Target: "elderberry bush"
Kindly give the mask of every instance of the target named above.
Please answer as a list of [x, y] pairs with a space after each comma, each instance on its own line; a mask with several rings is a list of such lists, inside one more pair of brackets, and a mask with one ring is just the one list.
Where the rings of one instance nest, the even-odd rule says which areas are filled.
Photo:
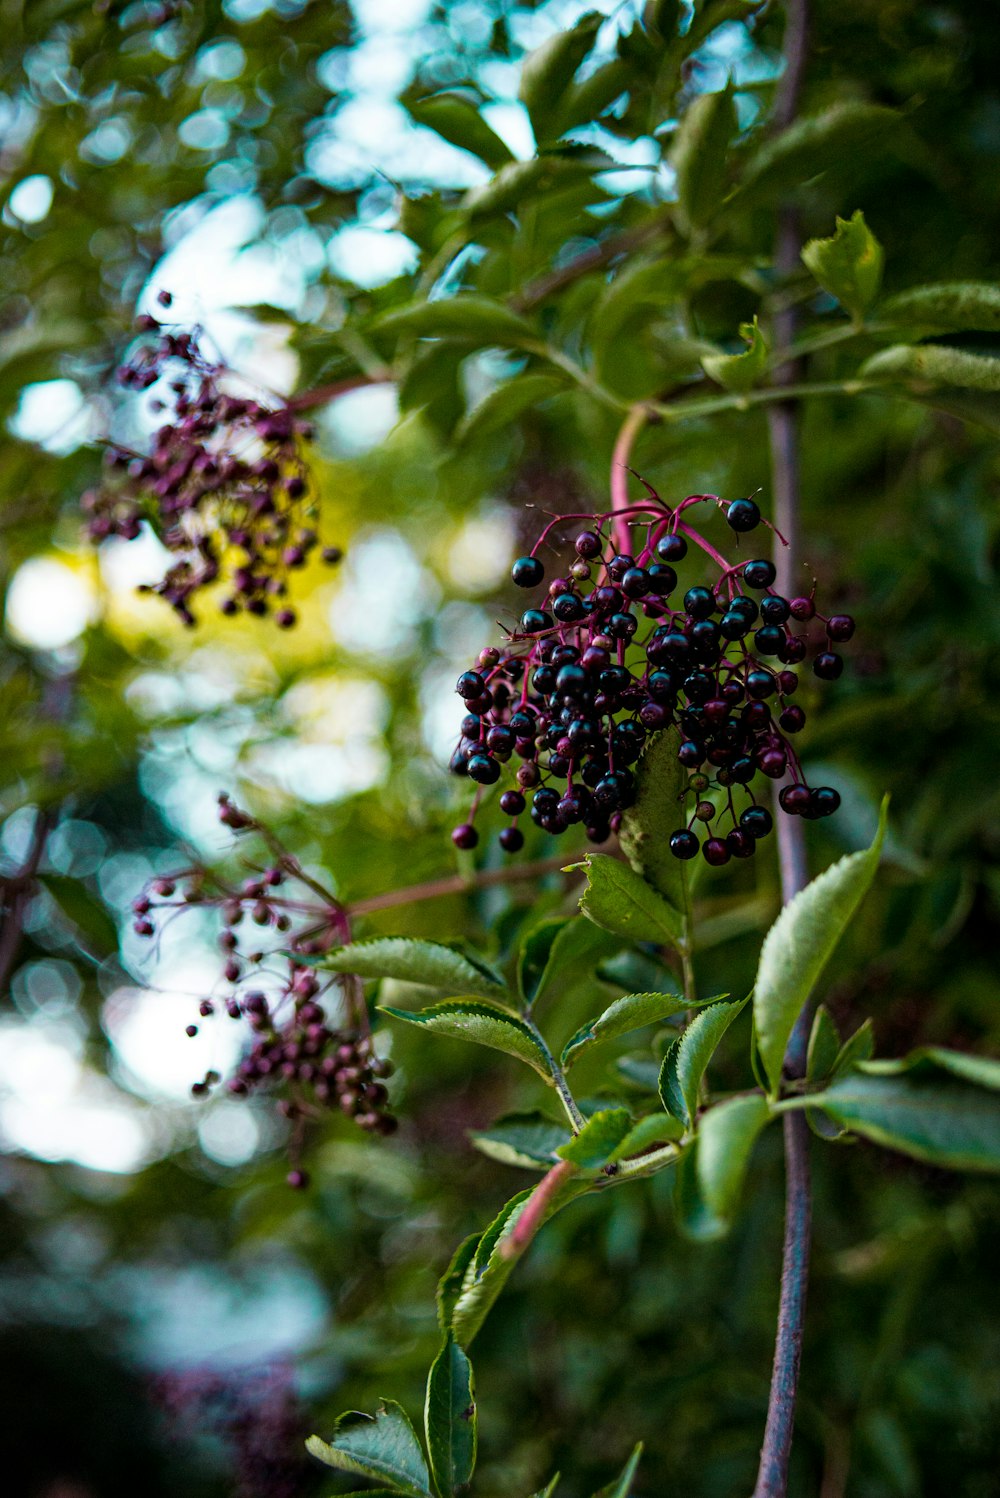
[[[198, 332], [164, 326], [150, 315], [139, 318], [139, 331], [147, 337], [116, 373], [121, 388], [137, 392], [156, 391], [150, 410], [166, 417], [155, 432], [148, 453], [138, 453], [115, 443], [106, 449], [106, 483], [81, 497], [91, 539], [137, 539], [145, 520], [176, 559], [159, 583], [144, 588], [164, 598], [187, 626], [196, 623], [191, 602], [201, 591], [224, 582], [227, 589], [219, 603], [223, 614], [272, 615], [279, 628], [292, 628], [297, 616], [287, 601], [291, 574], [305, 566], [320, 542], [315, 526], [316, 494], [300, 449], [313, 430], [292, 408], [235, 393], [231, 370], [206, 355]], [[323, 548], [323, 561], [334, 566], [342, 557], [339, 547]], [[170, 307], [170, 293], [160, 292], [160, 305]]]
[[[652, 490], [650, 500], [616, 513], [570, 517], [590, 522], [573, 540], [574, 559], [564, 573], [548, 581], [539, 552], [558, 520], [546, 526], [531, 553], [514, 561], [511, 577], [519, 588], [545, 591], [523, 613], [501, 648], [487, 647], [455, 686], [466, 710], [450, 769], [479, 786], [470, 818], [454, 829], [453, 842], [466, 850], [479, 842], [474, 819], [484, 789], [500, 782], [505, 763], [518, 760], [514, 786], [502, 790], [498, 804], [510, 821], [498, 838], [510, 854], [523, 847], [522, 815], [555, 836], [580, 823], [592, 843], [604, 843], [636, 796], [634, 767], [651, 735], [676, 729], [678, 759], [688, 774], [669, 848], [682, 861], [701, 854], [712, 866], [751, 856], [774, 822], [752, 787], [758, 776], [787, 781], [777, 796], [783, 812], [814, 820], [834, 813], [841, 801], [833, 787], [808, 786], [792, 741], [806, 724], [806, 713], [795, 700], [801, 668], [811, 656], [812, 673], [823, 682], [840, 677], [844, 662], [836, 647], [855, 633], [851, 616], [818, 614], [813, 596], [784, 597], [775, 590], [776, 568], [764, 557], [730, 563], [682, 517], [695, 504], [716, 502], [737, 537], [760, 526], [761, 513], [754, 500], [692, 495], [671, 509]], [[711, 585], [680, 579], [693, 545], [720, 573]]]
[[[168, 921], [190, 908], [215, 909], [222, 920], [218, 943], [224, 963], [217, 988], [199, 1002], [199, 1016], [205, 1020], [220, 1011], [246, 1027], [250, 1041], [234, 1075], [225, 1081], [226, 1092], [239, 1099], [266, 1092], [276, 1098], [278, 1111], [291, 1124], [289, 1185], [301, 1189], [309, 1184], [308, 1174], [300, 1166], [308, 1125], [339, 1109], [365, 1132], [386, 1136], [397, 1130], [384, 1081], [393, 1074], [392, 1064], [375, 1053], [363, 987], [357, 976], [326, 973], [313, 965], [323, 954], [342, 944], [349, 932], [340, 908], [257, 821], [222, 794], [219, 799], [219, 819], [236, 833], [258, 832], [270, 843], [270, 857], [238, 885], [200, 866], [154, 879], [132, 904], [135, 934], [154, 939]], [[223, 1078], [211, 1070], [192, 1085], [192, 1095], [203, 1099]], [[264, 940], [268, 931], [279, 935], [282, 943], [269, 948]], [[185, 1033], [194, 1038], [198, 1024], [188, 1023]]]

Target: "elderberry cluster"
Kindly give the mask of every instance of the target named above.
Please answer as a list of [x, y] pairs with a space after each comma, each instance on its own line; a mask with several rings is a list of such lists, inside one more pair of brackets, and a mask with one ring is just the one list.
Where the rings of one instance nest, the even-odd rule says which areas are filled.
[[[218, 940], [223, 960], [223, 989], [200, 999], [200, 1018], [209, 1018], [220, 1011], [249, 1028], [251, 1043], [225, 1088], [234, 1097], [281, 1091], [277, 1109], [292, 1125], [293, 1168], [287, 1182], [296, 1189], [308, 1185], [308, 1176], [297, 1164], [306, 1127], [328, 1110], [340, 1110], [365, 1131], [389, 1136], [397, 1128], [384, 1082], [393, 1072], [392, 1064], [375, 1055], [361, 980], [312, 968], [310, 960], [341, 944], [349, 934], [340, 907], [269, 837], [275, 857], [235, 887], [200, 867], [153, 880], [132, 904], [135, 933], [151, 939], [180, 911], [191, 906], [218, 909], [223, 924]], [[264, 831], [261, 825], [224, 795], [219, 800], [220, 820], [235, 831]], [[205, 1097], [222, 1078], [211, 1070], [191, 1087], [194, 1097]], [[256, 949], [265, 930], [281, 933], [285, 942], [279, 949]], [[186, 1025], [188, 1037], [198, 1035], [197, 1023]], [[303, 888], [287, 892], [289, 880]], [[335, 1022], [333, 1009], [345, 1011]]]
[[[160, 582], [143, 588], [163, 596], [186, 625], [195, 624], [191, 603], [196, 593], [225, 579], [228, 589], [219, 606], [224, 614], [272, 615], [279, 628], [291, 628], [297, 616], [287, 602], [290, 574], [305, 565], [320, 542], [311, 521], [317, 502], [299, 447], [312, 430], [289, 406], [273, 406], [227, 389], [229, 370], [205, 356], [197, 332], [166, 328], [148, 314], [139, 319], [139, 330], [151, 336], [116, 373], [122, 388], [142, 392], [157, 386], [165, 393], [152, 406], [168, 417], [154, 433], [150, 451], [143, 455], [114, 444], [106, 451], [107, 482], [82, 496], [90, 537], [97, 542], [112, 535], [135, 540], [145, 519], [176, 559]], [[324, 548], [322, 559], [333, 566], [342, 558], [339, 548]], [[159, 303], [170, 306], [170, 294], [162, 292]]]
[[[503, 790], [499, 807], [511, 820], [498, 839], [508, 853], [524, 846], [519, 820], [525, 812], [545, 831], [557, 835], [580, 823], [591, 841], [602, 842], [615, 830], [637, 794], [633, 767], [651, 734], [674, 728], [679, 762], [688, 773], [669, 847], [680, 860], [701, 854], [713, 866], [753, 855], [757, 840], [772, 831], [772, 816], [750, 789], [758, 773], [775, 780], [791, 776], [778, 798], [783, 811], [815, 819], [835, 812], [841, 799], [832, 787], [808, 787], [790, 740], [807, 722], [803, 708], [792, 700], [800, 684], [797, 670], [812, 653], [812, 672], [823, 681], [839, 678], [844, 661], [833, 647], [853, 636], [854, 622], [848, 615], [819, 616], [812, 596], [786, 598], [774, 590], [776, 567], [763, 557], [731, 564], [680, 517], [693, 505], [713, 499], [737, 536], [757, 528], [762, 518], [754, 500], [691, 496], [670, 510], [651, 490], [652, 500], [611, 515], [575, 516], [592, 524], [575, 535], [573, 564], [548, 583], [546, 596], [524, 611], [502, 648], [487, 648], [456, 683], [466, 709], [450, 768], [484, 788], [499, 782], [505, 762], [517, 760], [516, 787]], [[688, 557], [690, 541], [714, 562], [721, 574], [711, 587], [697, 582], [683, 590], [676, 567]], [[546, 579], [539, 551], [556, 521], [545, 528], [532, 553], [513, 562], [512, 579], [521, 588], [539, 589]], [[471, 817], [451, 834], [458, 848], [475, 847], [478, 834]], [[826, 627], [822, 639], [811, 639], [806, 629], [816, 619]]]

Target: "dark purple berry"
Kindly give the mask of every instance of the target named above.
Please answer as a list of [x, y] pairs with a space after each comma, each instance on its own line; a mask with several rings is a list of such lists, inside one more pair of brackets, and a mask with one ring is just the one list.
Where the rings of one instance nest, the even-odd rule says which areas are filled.
[[729, 504], [726, 514], [727, 522], [734, 531], [742, 533], [748, 532], [756, 528], [760, 522], [761, 517], [759, 508], [755, 502], [749, 499], [736, 499]]
[[816, 817], [823, 817], [831, 815], [837, 811], [841, 803], [841, 797], [835, 789], [830, 787], [816, 787], [810, 793], [810, 809]]
[[669, 844], [671, 853], [679, 859], [688, 860], [694, 857], [697, 853], [699, 845], [697, 837], [692, 831], [682, 829], [674, 832], [670, 837]]
[[716, 607], [714, 595], [710, 589], [699, 586], [688, 589], [684, 596], [684, 606], [686, 611], [691, 618], [698, 620], [706, 619], [714, 612]]
[[814, 658], [813, 669], [816, 676], [824, 680], [835, 680], [841, 676], [844, 665], [843, 658], [832, 652], [822, 652]]
[[526, 634], [537, 634], [552, 627], [552, 619], [545, 611], [534, 609], [526, 611], [522, 616], [520, 623], [520, 630]]
[[782, 711], [778, 720], [780, 728], [787, 733], [799, 733], [806, 723], [806, 715], [802, 708], [795, 704], [791, 704]]
[[483, 693], [485, 686], [484, 678], [478, 673], [470, 671], [462, 674], [456, 684], [456, 692], [465, 700], [474, 699]]
[[467, 764], [467, 772], [470, 778], [479, 784], [488, 785], [496, 783], [500, 776], [500, 767], [496, 760], [484, 753], [477, 753], [469, 756]]
[[503, 829], [499, 835], [499, 844], [507, 853], [514, 853], [520, 851], [524, 845], [524, 836], [518, 828], [512, 826]]
[[465, 850], [472, 849], [478, 844], [479, 838], [478, 833], [473, 824], [460, 824], [452, 831], [451, 838], [456, 847]]
[[499, 802], [501, 810], [507, 815], [516, 816], [522, 814], [525, 808], [525, 797], [519, 792], [511, 789], [503, 792]]
[[794, 784], [782, 788], [779, 794], [779, 804], [786, 813], [794, 815], [801, 815], [809, 805], [811, 792], [805, 784]]
[[583, 531], [576, 536], [574, 545], [577, 555], [586, 559], [593, 559], [600, 555], [602, 548], [601, 540], [598, 534], [592, 531]]
[[517, 559], [513, 564], [511, 570], [511, 576], [514, 583], [519, 587], [528, 588], [534, 587], [541, 583], [544, 577], [544, 567], [540, 559], [530, 556], [525, 556]]
[[760, 838], [767, 835], [773, 828], [773, 819], [770, 812], [764, 807], [758, 806], [752, 806], [743, 811], [740, 817], [740, 826], [754, 838]]
[[670, 533], [660, 538], [656, 545], [656, 552], [663, 562], [676, 562], [682, 560], [686, 556], [688, 548], [686, 539], [682, 535]]
[[800, 596], [792, 599], [790, 603], [790, 613], [792, 617], [801, 622], [811, 620], [815, 614], [815, 606], [812, 599]]
[[740, 858], [748, 858], [752, 856], [755, 850], [755, 839], [745, 828], [735, 828], [728, 833], [726, 839], [726, 846], [733, 857]]
[[747, 563], [743, 570], [743, 578], [746, 585], [756, 590], [762, 590], [771, 586], [775, 580], [776, 570], [773, 563], [766, 559], [756, 559]]
[[730, 860], [730, 851], [725, 842], [719, 838], [709, 838], [702, 846], [702, 855], [711, 866], [722, 866]]
[[852, 616], [846, 615], [836, 615], [829, 618], [827, 625], [827, 635], [832, 641], [842, 642], [850, 640], [855, 632], [855, 622]]

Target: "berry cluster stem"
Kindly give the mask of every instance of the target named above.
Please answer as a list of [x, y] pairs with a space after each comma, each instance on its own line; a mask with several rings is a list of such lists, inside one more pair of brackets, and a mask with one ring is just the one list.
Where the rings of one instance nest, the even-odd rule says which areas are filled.
[[610, 476], [610, 489], [613, 511], [616, 517], [613, 523], [616, 549], [622, 553], [630, 553], [630, 533], [628, 525], [621, 514], [630, 507], [627, 489], [627, 476], [630, 468], [632, 449], [649, 416], [647, 406], [637, 403], [629, 412], [620, 430], [613, 449]]
[[[789, 1113], [783, 1120], [786, 1178], [785, 1224], [777, 1333], [765, 1431], [753, 1498], [784, 1498], [787, 1488], [804, 1329], [811, 1233], [811, 1193], [808, 1126], [802, 1113]], [[798, 370], [787, 354], [796, 340], [796, 311], [792, 305], [776, 310], [774, 321], [775, 358], [779, 361], [774, 384], [788, 387], [788, 399], [768, 407], [767, 418], [771, 452], [775, 521], [787, 544], [774, 548], [779, 588], [792, 586], [798, 562], [800, 475], [798, 412], [792, 393]], [[773, 129], [785, 130], [797, 116], [808, 51], [808, 0], [787, 0], [784, 48], [786, 66], [775, 102]], [[780, 819], [778, 846], [783, 899], [786, 904], [806, 885], [808, 874], [803, 824], [796, 818]], [[779, 275], [792, 275], [800, 264], [801, 234], [796, 207], [789, 204], [779, 213], [775, 260]], [[804, 1074], [809, 1021], [808, 1009], [804, 1009], [794, 1029], [785, 1064], [792, 1077]]]

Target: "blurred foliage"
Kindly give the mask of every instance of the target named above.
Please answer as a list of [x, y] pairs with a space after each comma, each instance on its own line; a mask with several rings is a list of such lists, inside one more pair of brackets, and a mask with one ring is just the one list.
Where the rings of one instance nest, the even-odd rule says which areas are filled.
[[[872, 1015], [880, 1055], [930, 1043], [997, 1053], [1000, 1031], [995, 935], [1000, 897], [1000, 791], [994, 777], [998, 713], [996, 321], [985, 292], [938, 315], [894, 298], [929, 283], [1000, 282], [1000, 31], [960, 0], [814, 0], [803, 117], [783, 138], [766, 133], [784, 29], [781, 7], [712, 1], [621, 7], [605, 28], [590, 20], [521, 75], [540, 154], [514, 162], [479, 110], [501, 98], [526, 49], [568, 21], [565, 9], [493, 2], [434, 5], [409, 39], [400, 98], [409, 117], [456, 148], [454, 185], [322, 168], [350, 89], [328, 86], [365, 39], [364, 24], [339, 2], [0, 0], [0, 417], [0, 582], [16, 588], [35, 559], [56, 560], [94, 592], [93, 619], [75, 639], [45, 650], [11, 626], [2, 666], [2, 873], [24, 868], [34, 806], [56, 818], [4, 1004], [4, 1042], [55, 1034], [147, 1133], [146, 1165], [130, 1174], [85, 1167], [65, 1145], [28, 1147], [17, 1132], [32, 1088], [43, 1111], [60, 1066], [54, 1055], [2, 1086], [3, 1321], [0, 1378], [12, 1424], [7, 1465], [30, 1475], [24, 1493], [233, 1492], [233, 1450], [192, 1416], [169, 1434], [148, 1391], [151, 1367], [247, 1366], [291, 1360], [311, 1429], [387, 1396], [415, 1411], [437, 1343], [433, 1287], [460, 1237], [487, 1224], [524, 1176], [475, 1152], [466, 1134], [540, 1100], [543, 1086], [489, 1055], [394, 1028], [396, 1140], [369, 1142], [334, 1120], [316, 1146], [309, 1194], [287, 1192], [281, 1127], [261, 1114], [256, 1158], [224, 1166], [198, 1142], [203, 1105], [148, 1094], [113, 1044], [115, 998], [149, 976], [129, 931], [129, 902], [148, 876], [200, 857], [236, 860], [213, 823], [214, 793], [229, 788], [349, 900], [454, 872], [452, 795], [433, 714], [462, 668], [517, 606], [505, 568], [531, 513], [601, 507], [616, 428], [631, 400], [662, 402], [633, 459], [663, 494], [769, 492], [768, 453], [757, 366], [744, 407], [715, 360], [744, 352], [743, 323], [768, 331], [781, 296], [801, 307], [805, 378], [830, 390], [803, 403], [804, 552], [824, 594], [859, 619], [850, 669], [806, 734], [806, 762], [843, 793], [841, 815], [808, 832], [814, 867], [869, 841], [882, 791], [893, 793], [889, 864], [824, 982], [823, 998], [844, 1033]], [[358, 457], [322, 408], [313, 465], [323, 492], [323, 533], [349, 550], [343, 577], [303, 576], [301, 628], [282, 638], [256, 620], [205, 619], [193, 635], [115, 579], [116, 542], [97, 564], [80, 540], [78, 498], [100, 472], [99, 444], [33, 441], [17, 422], [26, 390], [57, 378], [78, 384], [93, 435], [141, 430], [140, 418], [109, 381], [162, 256], [213, 209], [242, 194], [260, 206], [255, 242], [295, 269], [287, 303], [243, 318], [244, 348], [279, 326], [298, 359], [297, 390], [392, 372], [403, 415], [389, 435]], [[727, 1496], [751, 1487], [766, 1404], [780, 1253], [782, 1170], [776, 1131], [755, 1156], [753, 1188], [729, 1237], [698, 1245], [678, 1235], [667, 1177], [575, 1203], [542, 1234], [477, 1341], [482, 1493], [526, 1493], [560, 1468], [566, 1494], [590, 1494], [645, 1440], [635, 1491]], [[997, 1493], [1000, 1325], [993, 1254], [999, 1207], [994, 1189], [860, 1144], [816, 1153], [814, 1273], [791, 1492], [825, 1498]], [[698, 905], [700, 992], [747, 993], [779, 890], [772, 853], [705, 876]], [[552, 876], [380, 912], [362, 930], [474, 942], [503, 960], [527, 925], [575, 906], [567, 880]], [[795, 202], [806, 240], [826, 240], [858, 211], [885, 252], [881, 303], [863, 276], [837, 289], [838, 257], [816, 256], [783, 286], [771, 266], [775, 209]], [[330, 267], [337, 232], [358, 223], [407, 235], [418, 268], [367, 290]], [[586, 973], [560, 999], [559, 1026], [569, 1036], [607, 997]], [[719, 1081], [746, 1087], [744, 1018], [724, 1044]], [[43, 177], [52, 191], [48, 212], [19, 217], [17, 189]], [[243, 1328], [227, 1358], [205, 1308], [223, 1305]], [[214, 932], [193, 925], [166, 955], [210, 954]], [[163, 1344], [164, 1306], [181, 1300], [184, 1347]], [[26, 1388], [48, 1412], [44, 1429], [20, 1413]], [[586, 1058], [578, 1075], [596, 1093], [604, 1067]], [[532, 828], [525, 858], [554, 851]], [[319, 1469], [298, 1490], [331, 1490]]]

